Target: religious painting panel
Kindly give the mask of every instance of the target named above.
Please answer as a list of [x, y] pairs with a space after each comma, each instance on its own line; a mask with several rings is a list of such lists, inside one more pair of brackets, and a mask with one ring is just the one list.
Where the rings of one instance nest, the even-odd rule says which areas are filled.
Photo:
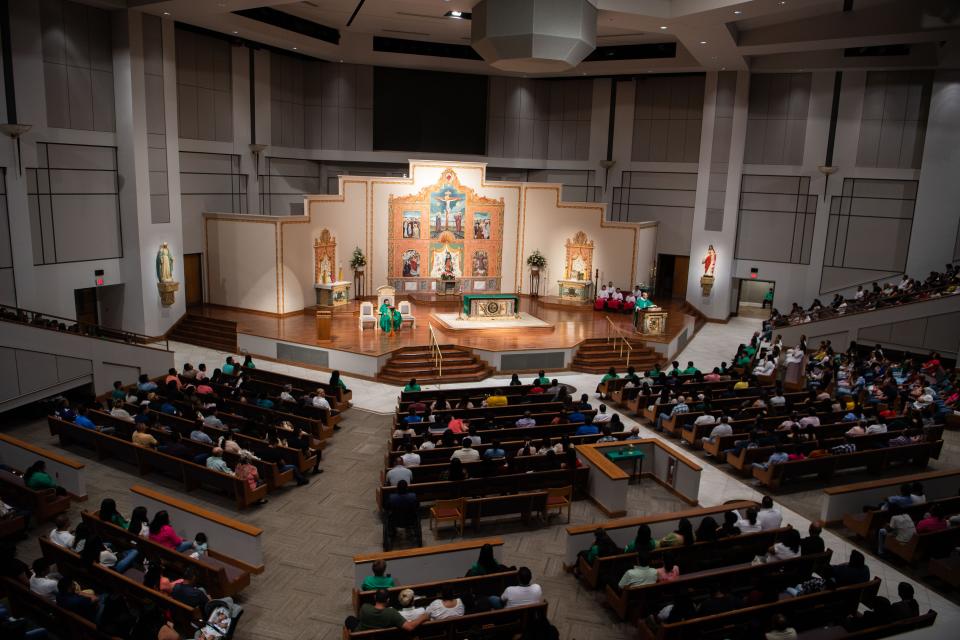
[[[460, 183], [456, 172], [449, 168], [442, 172], [437, 182], [423, 187], [417, 193], [401, 196], [391, 195], [389, 200], [388, 251], [389, 278], [465, 278], [480, 277], [489, 279], [501, 277], [504, 200], [483, 197]], [[433, 290], [433, 286], [425, 285], [424, 290]]]
[[418, 210], [404, 210], [402, 216], [402, 237], [405, 239], [419, 239], [421, 236], [421, 212]]
[[490, 214], [487, 212], [476, 212], [473, 217], [473, 239], [478, 240], [491, 240], [491, 225]]
[[419, 252], [410, 248], [402, 253], [402, 271], [403, 277], [420, 277], [420, 267], [421, 257]]
[[430, 277], [447, 279], [463, 277], [463, 263], [464, 249], [462, 243], [450, 242], [435, 242], [430, 244]]
[[478, 250], [473, 253], [472, 262], [472, 271], [471, 275], [476, 276], [484, 277], [488, 275], [489, 265], [489, 260], [487, 252], [483, 250]]

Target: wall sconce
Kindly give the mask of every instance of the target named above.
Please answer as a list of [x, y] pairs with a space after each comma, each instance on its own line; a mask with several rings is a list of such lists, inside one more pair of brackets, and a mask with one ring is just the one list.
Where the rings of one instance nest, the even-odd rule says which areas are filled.
[[606, 192], [609, 173], [610, 169], [614, 167], [616, 163], [616, 160], [610, 159], [606, 159], [599, 162], [600, 166], [605, 170], [604, 179], [604, 192]]
[[19, 123], [5, 123], [0, 125], [0, 132], [6, 135], [16, 142], [18, 175], [22, 175], [22, 163], [21, 156], [20, 137], [32, 129], [32, 125]]
[[259, 172], [259, 159], [260, 155], [269, 145], [258, 143], [253, 143], [249, 145], [250, 152], [252, 152], [255, 160], [255, 169], [258, 174]]
[[830, 176], [838, 171], [838, 167], [830, 165], [821, 165], [817, 167], [819, 172], [825, 176], [825, 184], [822, 199], [824, 201], [827, 190], [827, 186], [829, 181]]

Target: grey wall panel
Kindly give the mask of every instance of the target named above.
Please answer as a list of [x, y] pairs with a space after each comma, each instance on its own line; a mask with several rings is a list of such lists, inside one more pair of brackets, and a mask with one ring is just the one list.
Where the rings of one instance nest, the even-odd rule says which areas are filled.
[[180, 138], [193, 139], [198, 139], [199, 132], [197, 108], [197, 87], [178, 83], [177, 94], [178, 92], [178, 130]]
[[908, 71], [869, 71], [867, 75], [861, 122], [861, 130], [857, 153], [857, 165], [867, 167], [919, 169], [922, 156], [923, 141], [933, 77], [931, 72], [923, 70]]
[[532, 370], [543, 369], [562, 369], [565, 365], [564, 359], [565, 355], [563, 351], [558, 352], [532, 353], [518, 353], [504, 354], [501, 356], [500, 371], [506, 371]]
[[856, 268], [899, 271], [905, 263], [909, 242], [909, 234], [912, 221], [896, 219], [873, 219], [851, 217], [849, 226], [848, 237], [857, 241], [847, 241], [844, 266]]
[[305, 363], [321, 367], [325, 367], [329, 366], [329, 351], [302, 347], [300, 346], [277, 342], [276, 345], [278, 359]]
[[62, 382], [86, 375], [92, 375], [93, 371], [92, 365], [92, 361], [86, 359], [57, 355], [55, 358], [57, 371], [58, 381]]
[[117, 195], [91, 195], [51, 196], [54, 215], [54, 237], [57, 261], [62, 262], [102, 259], [121, 255], [117, 205]]
[[10, 268], [0, 268], [0, 304], [15, 306], [17, 305], [17, 301], [14, 276], [14, 269]]
[[180, 137], [194, 139], [229, 142], [233, 139], [231, 80], [231, 45], [221, 39], [176, 29], [177, 82], [178, 114], [180, 121]]
[[632, 160], [640, 161], [697, 162], [699, 154], [704, 77], [700, 74], [688, 76], [645, 78], [636, 79], [636, 96], [633, 127]]
[[91, 71], [87, 68], [68, 67], [67, 75], [69, 114], [70, 128], [86, 130], [93, 130], [94, 122], [93, 112]]
[[924, 346], [928, 349], [943, 351], [951, 351], [956, 349], [959, 341], [957, 329], [960, 324], [960, 313], [955, 313], [932, 316], [928, 318], [924, 340]]
[[56, 362], [56, 357], [49, 354], [20, 350], [15, 352], [16, 364], [16, 369], [19, 379], [19, 390], [20, 394], [32, 393], [54, 385], [58, 382]]
[[811, 74], [807, 73], [791, 74], [754, 74], [751, 79], [747, 133], [744, 162], [750, 164], [775, 164], [800, 165], [803, 161], [803, 144], [810, 97]]
[[[17, 375], [5, 375], [0, 377], [0, 400], [4, 400], [15, 397], [19, 395], [19, 383]], [[16, 354], [15, 350], [5, 347], [0, 347], [0, 368], [6, 372], [17, 372]]]
[[592, 85], [590, 81], [576, 80], [536, 80], [516, 78], [490, 78], [488, 92], [487, 155], [511, 158], [524, 158], [585, 160], [589, 154], [589, 122], [592, 103]]
[[67, 67], [63, 65], [44, 63], [44, 75], [45, 95], [47, 103], [47, 122], [49, 127], [66, 128], [70, 127], [69, 102], [67, 84]]

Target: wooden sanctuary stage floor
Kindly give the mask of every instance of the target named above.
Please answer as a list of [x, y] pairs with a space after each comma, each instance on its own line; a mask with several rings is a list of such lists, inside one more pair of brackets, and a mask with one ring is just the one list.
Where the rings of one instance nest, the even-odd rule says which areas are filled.
[[[691, 318], [682, 301], [656, 301], [669, 312], [667, 331], [663, 336], [651, 337], [633, 333], [632, 314], [597, 312], [590, 307], [559, 304], [555, 298], [520, 295], [520, 310], [544, 321], [553, 327], [532, 330], [521, 328], [506, 328], [449, 331], [431, 317], [431, 313], [450, 313], [452, 296], [438, 300], [410, 299], [417, 322], [416, 328], [404, 327], [398, 334], [391, 337], [370, 328], [360, 331], [358, 323], [359, 302], [355, 301], [336, 309], [333, 314], [332, 339], [327, 341], [316, 340], [315, 307], [283, 318], [269, 314], [208, 305], [189, 307], [190, 314], [237, 322], [237, 333], [373, 356], [385, 355], [399, 348], [428, 345], [430, 341], [428, 325], [432, 323], [440, 343], [492, 351], [510, 351], [570, 348], [589, 338], [605, 338], [613, 333], [607, 319], [634, 338], [653, 343], [668, 343], [688, 325]], [[398, 294], [398, 301], [406, 298]]]

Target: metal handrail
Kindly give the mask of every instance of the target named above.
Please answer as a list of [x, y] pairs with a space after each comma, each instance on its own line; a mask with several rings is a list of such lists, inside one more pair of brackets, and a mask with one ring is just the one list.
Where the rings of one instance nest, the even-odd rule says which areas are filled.
[[77, 320], [7, 305], [0, 304], [0, 320], [18, 323], [54, 331], [72, 333], [77, 335], [130, 344], [149, 346], [163, 344], [164, 350], [169, 350], [169, 341], [165, 336], [153, 337], [125, 330], [114, 329], [97, 324], [84, 323]]
[[604, 316], [609, 325], [607, 337], [607, 343], [611, 340], [610, 331], [611, 329], [615, 334], [614, 338], [615, 342], [619, 339], [619, 353], [620, 357], [623, 357], [624, 347], [627, 349], [626, 366], [629, 366], [633, 348], [630, 344], [622, 329], [613, 323], [608, 316]]
[[[428, 323], [430, 338], [430, 344], [431, 354], [434, 355], [434, 363], [438, 370], [438, 377], [442, 377], [442, 354], [438, 340], [432, 324]], [[434, 353], [434, 349], [436, 349], [435, 356]]]

